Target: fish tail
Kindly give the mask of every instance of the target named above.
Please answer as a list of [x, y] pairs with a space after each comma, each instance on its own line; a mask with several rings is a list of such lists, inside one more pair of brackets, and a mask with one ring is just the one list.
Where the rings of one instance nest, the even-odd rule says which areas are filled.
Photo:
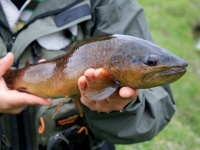
[[17, 72], [17, 69], [12, 67], [13, 68], [11, 68], [8, 70], [6, 72], [3, 76], [4, 81], [5, 80], [7, 87], [13, 89], [13, 81], [15, 76]]

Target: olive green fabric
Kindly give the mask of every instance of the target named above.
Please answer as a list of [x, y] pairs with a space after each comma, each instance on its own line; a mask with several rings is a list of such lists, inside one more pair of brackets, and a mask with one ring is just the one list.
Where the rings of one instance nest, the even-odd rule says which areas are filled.
[[58, 133], [66, 128], [66, 126], [61, 126], [58, 128], [55, 123], [55, 121], [54, 119], [55, 117], [56, 119], [58, 115], [60, 119], [61, 118], [65, 118], [67, 113], [68, 116], [74, 116], [78, 114], [77, 109], [76, 111], [75, 106], [70, 99], [65, 102], [54, 118], [53, 119], [52, 116], [54, 115], [55, 111], [55, 110], [57, 106], [63, 99], [61, 98], [62, 99], [57, 99], [53, 101], [53, 105], [51, 107], [47, 106], [44, 106], [40, 108], [36, 115], [35, 127], [39, 127], [40, 126], [40, 122], [38, 121], [40, 118], [41, 116], [44, 120], [45, 124], [45, 128], [44, 133], [40, 134], [37, 134], [37, 142], [35, 143], [38, 143], [42, 145], [46, 145], [46, 144], [51, 136], [53, 136], [57, 133]]
[[[83, 106], [86, 118], [92, 130], [96, 136], [100, 138], [105, 139], [113, 143], [119, 143], [123, 144], [140, 142], [152, 139], [155, 135], [159, 133], [167, 124], [169, 122], [175, 111], [175, 106], [172, 94], [170, 88], [167, 84], [165, 87], [160, 87], [152, 88], [152, 90], [140, 90], [138, 100], [134, 101], [127, 106], [122, 112], [112, 112], [107, 114], [103, 113], [98, 113], [87, 108], [88, 107]], [[107, 1], [95, 0], [91, 2], [93, 14], [92, 19], [88, 21], [83, 23], [83, 31], [85, 36], [92, 36], [117, 33], [122, 34], [130, 35], [145, 39], [151, 41], [153, 41], [146, 21], [144, 12], [140, 5], [134, 0], [111, 0]]]
[[136, 0], [122, 0], [124, 1], [116, 0], [103, 1], [99, 0], [93, 0], [91, 1], [92, 13], [92, 19], [89, 21], [83, 23], [83, 32], [86, 37], [101, 35], [106, 34], [112, 34], [116, 33], [121, 34], [130, 35], [142, 38], [148, 40], [152, 41], [152, 38], [150, 34], [149, 29], [146, 22], [144, 12], [140, 5], [138, 4]]
[[[57, 27], [54, 20], [55, 16], [58, 15], [57, 13], [50, 16], [46, 16], [48, 17], [38, 19], [32, 23], [26, 28], [22, 31], [20, 32], [16, 38], [15, 42], [13, 46], [12, 51], [15, 56], [15, 62], [17, 62], [19, 58], [24, 51], [25, 48], [29, 45], [35, 40], [45, 35], [63, 30], [79, 23], [87, 20], [91, 18], [91, 16], [90, 15], [82, 17], [60, 27]], [[71, 8], [66, 10], [67, 11], [85, 4], [89, 4], [89, 2], [88, 0], [82, 1], [84, 2], [79, 3]], [[56, 5], [53, 7], [52, 6], [55, 2], [55, 0], [53, 3], [49, 3], [53, 1], [51, 0], [50, 2], [44, 1], [44, 2], [48, 7], [49, 5], [53, 8], [54, 8], [57, 6], [59, 7], [56, 9], [62, 9], [57, 5]], [[33, 14], [38, 14], [39, 16], [43, 14], [39, 14], [41, 13], [45, 13], [42, 11], [40, 12], [37, 8]], [[62, 0], [59, 0], [64, 2], [62, 2], [56, 1], [56, 2], [65, 4], [68, 4], [67, 5], [61, 5], [63, 9], [69, 4], [67, 3], [66, 3]], [[55, 10], [47, 9], [47, 11], [51, 11], [49, 13], [52, 11], [56, 11]], [[42, 6], [45, 4], [41, 3], [40, 2], [39, 6], [42, 5]], [[35, 18], [37, 18], [38, 17], [34, 15]], [[34, 20], [34, 18], [31, 17], [31, 19]], [[70, 1], [72, 1], [70, 4], [74, 1], [72, 0]], [[41, 8], [42, 10], [42, 7], [38, 7]], [[39, 11], [40, 13], [37, 12]]]
[[166, 89], [160, 87], [152, 88], [151, 90], [145, 89], [147, 90], [141, 90], [138, 99], [134, 101], [125, 107], [122, 112], [115, 111], [108, 113], [100, 113], [93, 111], [92, 113], [87, 107], [83, 106], [86, 118], [90, 125], [91, 129], [96, 136], [103, 139], [107, 140], [113, 143], [128, 144], [136, 143], [150, 140], [156, 135], [167, 125], [171, 118], [174, 113], [175, 108], [173, 98], [166, 92], [170, 92], [170, 88], [166, 86]]
[[5, 44], [4, 44], [2, 39], [0, 37], [0, 58], [6, 55], [7, 52]]
[[[28, 27], [21, 31], [17, 37], [12, 50], [15, 56], [15, 62], [17, 62], [19, 57], [20, 66], [21, 68], [27, 59], [32, 59], [30, 48], [31, 42], [44, 35], [62, 30], [79, 22], [79, 33], [83, 39], [98, 35], [109, 34], [124, 34], [139, 37], [153, 42], [148, 26], [146, 22], [145, 15], [143, 10], [136, 0], [90, 0], [91, 10], [91, 16], [79, 19], [60, 28], [56, 27], [53, 20], [56, 14], [48, 16], [44, 18], [37, 19], [29, 24]], [[121, 143], [125, 144], [141, 142], [152, 139], [156, 135], [169, 123], [175, 111], [175, 106], [173, 97], [169, 86], [167, 84], [166, 86], [153, 88], [150, 90], [146, 89], [144, 90], [140, 90], [137, 100], [133, 101], [122, 110], [124, 111], [115, 111], [108, 113], [99, 113], [91, 110], [85, 106], [82, 106], [88, 124], [96, 137], [107, 140], [113, 143]], [[60, 10], [67, 5], [75, 1], [73, 0], [44, 0], [35, 11], [32, 17], [33, 21], [38, 15], [50, 11]], [[51, 58], [65, 52], [61, 51], [54, 51], [42, 50], [42, 58]], [[33, 126], [32, 134], [33, 132], [33, 137], [36, 137], [36, 130]], [[8, 128], [5, 127], [5, 132], [9, 134]], [[1, 50], [6, 48], [1, 48], [0, 53], [6, 53]], [[90, 1], [83, 1], [80, 5]], [[2, 33], [3, 28], [0, 28], [0, 32]], [[6, 118], [4, 114], [1, 119]], [[34, 116], [32, 120], [34, 123]], [[9, 31], [5, 32], [9, 34]]]

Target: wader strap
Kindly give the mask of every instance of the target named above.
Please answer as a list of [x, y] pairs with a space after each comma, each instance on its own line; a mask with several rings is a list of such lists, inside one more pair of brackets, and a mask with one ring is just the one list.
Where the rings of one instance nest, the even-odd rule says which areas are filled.
[[2, 126], [2, 119], [1, 118], [2, 114], [0, 114], [0, 150], [12, 150], [12, 148], [9, 140], [5, 134], [4, 133]]
[[24, 131], [24, 121], [23, 114], [21, 113], [15, 116], [17, 116], [17, 121], [18, 129], [17, 127], [19, 139], [19, 144], [20, 150], [26, 150], [25, 134]]
[[33, 150], [33, 144], [31, 131], [30, 114], [28, 106], [27, 108], [20, 113], [21, 114], [15, 115], [9, 115], [10, 121], [10, 130], [12, 146], [16, 150]]
[[12, 150], [10, 143], [7, 137], [4, 135], [1, 122], [0, 123], [0, 150]]
[[36, 40], [33, 44], [32, 49], [33, 63], [36, 63], [42, 58], [41, 53], [42, 48], [38, 43]]
[[12, 143], [12, 146], [15, 147], [15, 150], [20, 150], [19, 147], [19, 139], [18, 128], [17, 119], [16, 115], [9, 115], [10, 123], [10, 134], [12, 135], [10, 135]]
[[[2, 130], [2, 124], [1, 124], [2, 122], [1, 122], [1, 118], [0, 118], [0, 137], [2, 137], [3, 134], [3, 130]], [[1, 145], [0, 145], [0, 148], [1, 148]], [[0, 143], [0, 144], [2, 144]]]
[[0, 119], [0, 149], [2, 150], [3, 149], [5, 144], [3, 140], [4, 136], [2, 126], [1, 122], [2, 123]]
[[22, 112], [23, 117], [24, 131], [24, 135], [26, 146], [26, 150], [33, 150], [34, 146], [33, 148], [33, 138], [32, 140], [33, 136], [31, 130], [31, 126], [30, 113], [30, 109], [28, 106], [27, 109]]

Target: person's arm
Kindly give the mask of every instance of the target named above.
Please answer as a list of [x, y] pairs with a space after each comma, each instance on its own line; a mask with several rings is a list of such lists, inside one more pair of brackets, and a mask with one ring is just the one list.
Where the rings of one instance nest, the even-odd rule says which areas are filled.
[[30, 94], [19, 92], [15, 90], [12, 90], [8, 89], [2, 76], [4, 75], [6, 71], [10, 68], [13, 62], [14, 57], [12, 53], [8, 53], [6, 56], [1, 59], [0, 60], [0, 113], [4, 113], [15, 114], [19, 113], [28, 105], [50, 105], [52, 104], [51, 100], [38, 97]]
[[[135, 143], [140, 142], [152, 139], [156, 135], [168, 124], [172, 117], [175, 112], [175, 105], [171, 90], [169, 85], [154, 88], [145, 90], [141, 89], [138, 96], [136, 100], [133, 98], [127, 106], [124, 102], [120, 102], [124, 98], [116, 98], [115, 101], [122, 104], [121, 107], [124, 107], [122, 111], [113, 111], [109, 113], [98, 113], [98, 111], [102, 111], [103, 106], [105, 110], [105, 105], [99, 105], [98, 109], [93, 107], [90, 103], [95, 103], [90, 101], [83, 97], [81, 99], [85, 116], [90, 127], [94, 134], [101, 139], [105, 139], [114, 143], [124, 143], [122, 144]], [[92, 36], [107, 34], [124, 34], [139, 37], [151, 41], [153, 41], [148, 27], [146, 22], [145, 15], [143, 10], [140, 6], [135, 0], [131, 1], [127, 0], [122, 1], [120, 0], [107, 0], [109, 1], [92, 0], [92, 5], [93, 19], [89, 21], [82, 25], [82, 28], [86, 38]], [[81, 81], [79, 86], [83, 93], [87, 85], [87, 78], [81, 77], [86, 81]], [[131, 95], [131, 91], [130, 88], [128, 94]], [[137, 96], [133, 94], [132, 98]], [[85, 87], [82, 90], [81, 87]], [[96, 111], [92, 111], [93, 108]], [[134, 93], [133, 89], [132, 93]]]

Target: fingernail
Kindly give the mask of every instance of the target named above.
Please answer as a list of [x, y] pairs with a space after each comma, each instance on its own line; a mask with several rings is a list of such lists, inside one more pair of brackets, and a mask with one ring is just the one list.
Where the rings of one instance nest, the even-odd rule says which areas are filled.
[[52, 104], [52, 100], [48, 98], [44, 100], [47, 102], [45, 104], [49, 106], [53, 105]]
[[49, 98], [47, 99], [50, 104], [52, 105], [52, 100]]
[[51, 102], [53, 101], [49, 98], [46, 99], [50, 102]]

